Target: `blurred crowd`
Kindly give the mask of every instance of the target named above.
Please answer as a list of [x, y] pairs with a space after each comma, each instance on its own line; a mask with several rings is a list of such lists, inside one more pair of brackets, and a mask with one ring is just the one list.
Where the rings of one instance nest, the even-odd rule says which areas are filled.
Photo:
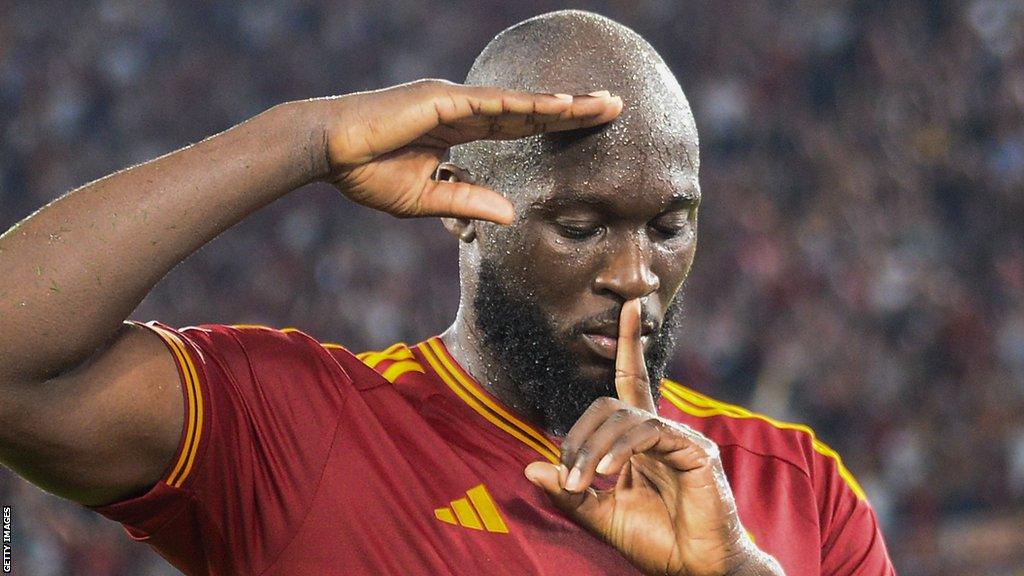
[[[783, 419], [807, 423], [843, 455], [880, 515], [897, 570], [904, 575], [1024, 574], [1024, 37], [1024, 2], [1017, 0], [914, 1], [788, 0], [768, 1], [606, 1], [580, 4], [636, 28], [662, 53], [690, 98], [701, 134], [703, 202], [698, 257], [685, 290], [685, 323], [671, 374], [691, 387]], [[366, 0], [274, 2], [42, 1], [0, 3], [0, 231], [45, 203], [84, 182], [199, 140], [282, 101], [376, 88], [427, 76], [461, 80], [476, 54], [496, 32], [526, 17], [564, 6], [553, 2]], [[458, 295], [456, 244], [436, 222], [395, 220], [351, 205], [325, 186], [313, 186], [281, 200], [216, 240], [170, 274], [133, 316], [180, 325], [214, 322], [292, 326], [355, 350], [376, 349], [401, 339], [412, 343], [443, 330], [453, 317]], [[115, 524], [35, 489], [6, 470], [0, 470], [0, 503], [13, 506], [16, 574], [176, 574], [145, 546], [131, 543]]]

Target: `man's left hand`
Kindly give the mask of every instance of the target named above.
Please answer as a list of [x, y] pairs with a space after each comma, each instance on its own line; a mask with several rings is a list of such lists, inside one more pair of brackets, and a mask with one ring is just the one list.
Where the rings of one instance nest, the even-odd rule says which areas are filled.
[[[615, 378], [618, 399], [604, 397], [595, 401], [576, 423], [562, 444], [562, 466], [537, 461], [526, 468], [526, 477], [550, 496], [555, 504], [578, 523], [603, 538], [646, 574], [688, 575], [784, 574], [777, 562], [755, 546], [742, 527], [733, 496], [715, 443], [687, 426], [658, 417], [644, 360], [640, 331], [641, 301], [632, 299], [624, 304], [620, 316]], [[613, 490], [596, 490], [590, 486], [596, 474], [619, 476]]]

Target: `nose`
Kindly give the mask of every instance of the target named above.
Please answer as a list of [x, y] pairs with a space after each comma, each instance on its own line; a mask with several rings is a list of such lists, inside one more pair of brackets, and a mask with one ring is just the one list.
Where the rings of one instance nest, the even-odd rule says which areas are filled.
[[594, 282], [595, 292], [600, 293], [611, 294], [625, 301], [636, 298], [643, 298], [658, 290], [661, 281], [652, 269], [653, 254], [649, 240], [644, 233], [626, 236], [615, 242], [609, 249]]

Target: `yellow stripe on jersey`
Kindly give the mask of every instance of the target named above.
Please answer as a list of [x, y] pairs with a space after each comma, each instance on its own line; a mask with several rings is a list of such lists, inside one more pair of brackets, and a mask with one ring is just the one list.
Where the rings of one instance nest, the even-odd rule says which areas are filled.
[[404, 343], [397, 343], [382, 351], [370, 351], [357, 354], [356, 357], [368, 367], [378, 372], [389, 382], [394, 383], [403, 375], [409, 372], [425, 373], [423, 366], [417, 361], [409, 347]]
[[758, 414], [742, 407], [722, 402], [687, 388], [675, 382], [666, 379], [661, 382], [661, 393], [674, 405], [685, 413], [699, 417], [724, 416], [740, 419], [757, 419], [766, 422], [779, 429], [800, 431], [810, 436], [813, 450], [835, 461], [840, 476], [859, 499], [866, 500], [866, 494], [852, 474], [845, 466], [837, 452], [817, 438], [813, 430], [805, 425], [779, 421], [764, 415]]
[[185, 441], [177, 462], [165, 482], [175, 488], [180, 487], [188, 476], [193, 466], [201, 437], [203, 421], [203, 400], [196, 369], [181, 340], [176, 334], [154, 325], [147, 325], [155, 330], [168, 345], [174, 356], [183, 376], [187, 402]]
[[512, 416], [492, 402], [468, 380], [460, 375], [456, 369], [448, 369], [451, 366], [439, 341], [435, 336], [420, 346], [424, 356], [437, 374], [459, 398], [490, 422], [527, 445], [554, 464], [559, 463], [560, 450], [541, 434]]
[[278, 331], [285, 333], [299, 332], [299, 329], [294, 327], [287, 327], [279, 329], [263, 325], [255, 324], [234, 324], [229, 327], [241, 330], [251, 329], [260, 330]]
[[546, 448], [554, 457], [554, 463], [558, 463], [560, 456], [560, 449], [543, 434], [528, 424], [518, 419], [502, 407], [491, 400], [487, 394], [481, 390], [477, 383], [458, 366], [450, 358], [440, 339], [436, 337], [429, 340], [436, 355], [451, 375], [480, 402], [496, 414]]
[[382, 352], [373, 352], [360, 354], [358, 358], [369, 367], [374, 369], [382, 362], [388, 360], [396, 361], [405, 360], [409, 360], [413, 358], [412, 353], [404, 343], [396, 343]]
[[383, 371], [382, 376], [388, 381], [393, 383], [401, 376], [406, 373], [411, 372], [425, 373], [424, 369], [416, 360], [406, 360], [392, 363], [387, 369]]
[[[358, 359], [366, 363], [368, 358], [369, 359], [380, 357], [393, 349], [400, 344], [395, 344], [383, 351], [368, 351], [360, 353], [356, 355]], [[378, 362], [374, 362], [374, 365], [369, 367], [374, 368]]]

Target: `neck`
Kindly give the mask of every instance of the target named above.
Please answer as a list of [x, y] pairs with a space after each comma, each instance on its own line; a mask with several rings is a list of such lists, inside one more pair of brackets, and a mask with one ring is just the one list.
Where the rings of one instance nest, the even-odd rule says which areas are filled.
[[540, 427], [541, 417], [522, 400], [515, 382], [511, 381], [500, 368], [498, 362], [488, 351], [475, 325], [475, 320], [471, 308], [462, 303], [452, 325], [441, 335], [441, 339], [450, 353], [461, 366], [467, 372], [489, 393], [505, 405], [512, 409], [532, 425]]

